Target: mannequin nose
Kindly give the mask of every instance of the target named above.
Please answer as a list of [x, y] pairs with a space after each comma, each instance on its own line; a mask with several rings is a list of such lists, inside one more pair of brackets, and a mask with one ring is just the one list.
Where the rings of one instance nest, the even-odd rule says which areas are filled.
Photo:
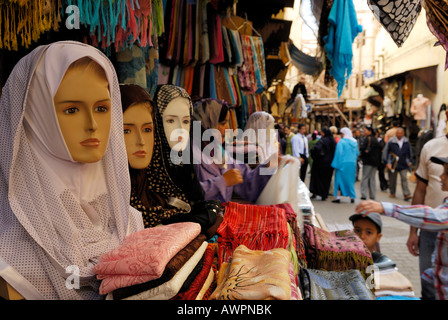
[[98, 128], [98, 124], [94, 117], [93, 113], [89, 113], [87, 116], [87, 127], [88, 131], [95, 132]]
[[145, 140], [142, 134], [139, 131], [137, 138], [137, 144], [142, 146], [145, 145]]

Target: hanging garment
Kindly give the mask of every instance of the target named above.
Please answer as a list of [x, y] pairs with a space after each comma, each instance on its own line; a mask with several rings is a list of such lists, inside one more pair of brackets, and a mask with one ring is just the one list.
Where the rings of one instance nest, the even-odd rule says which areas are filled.
[[445, 67], [446, 71], [448, 68], [448, 1], [446, 0], [438, 1], [432, 0], [423, 1], [423, 6], [426, 12], [427, 24], [430, 30], [437, 38], [444, 49], [447, 53]]
[[422, 7], [420, 0], [368, 0], [367, 2], [375, 17], [381, 24], [384, 27], [398, 47], [401, 47], [407, 39], [415, 24]]
[[320, 63], [316, 57], [309, 56], [300, 50], [291, 42], [289, 46], [289, 49], [293, 65], [299, 69], [303, 73], [314, 76], [319, 75], [323, 68], [321, 61]]
[[362, 32], [362, 26], [358, 24], [356, 13], [352, 0], [335, 0], [332, 7], [328, 18], [330, 25], [328, 35], [324, 37], [325, 47], [325, 51], [331, 62], [331, 68], [330, 73], [337, 82], [338, 97], [340, 97], [347, 80], [351, 74], [352, 68], [352, 63], [353, 55], [352, 44], [358, 33]]

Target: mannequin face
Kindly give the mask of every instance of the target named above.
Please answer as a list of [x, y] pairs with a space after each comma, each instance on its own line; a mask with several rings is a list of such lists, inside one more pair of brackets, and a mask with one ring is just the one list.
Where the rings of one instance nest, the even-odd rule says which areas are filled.
[[221, 135], [221, 143], [224, 143], [225, 141], [226, 130], [229, 129], [230, 129], [229, 122], [230, 116], [230, 112], [228, 112], [226, 117], [225, 120], [218, 123], [218, 127], [217, 128]]
[[124, 135], [128, 159], [130, 166], [135, 169], [145, 169], [149, 164], [152, 158], [154, 143], [153, 121], [148, 103], [139, 103], [128, 108], [123, 114], [124, 130]]
[[188, 99], [181, 97], [179, 97], [172, 100], [167, 106], [162, 116], [164, 131], [169, 144], [172, 150], [181, 151], [185, 149], [187, 145], [189, 137], [190, 125], [190, 107]]
[[267, 127], [266, 134], [266, 138], [267, 142], [270, 142], [271, 140], [271, 134], [273, 139], [275, 136], [275, 123], [270, 123]]
[[111, 121], [111, 100], [109, 90], [109, 85], [107, 79], [90, 68], [85, 69], [81, 67], [70, 69], [67, 71], [54, 97], [55, 108], [60, 128], [68, 149], [74, 161], [86, 163], [91, 163], [99, 161], [104, 156], [108, 143]]

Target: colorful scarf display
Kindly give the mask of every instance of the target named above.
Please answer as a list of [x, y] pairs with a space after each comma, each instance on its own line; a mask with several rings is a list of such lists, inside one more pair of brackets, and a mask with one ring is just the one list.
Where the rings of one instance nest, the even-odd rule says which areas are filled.
[[236, 249], [230, 262], [222, 265], [220, 269], [217, 283], [217, 287], [210, 298], [210, 300], [288, 300], [291, 298], [291, 282], [289, 273], [290, 263], [290, 254], [287, 250], [279, 248], [265, 251], [257, 250], [251, 250], [243, 245], [239, 245]]
[[422, 7], [421, 3], [426, 1], [414, 0], [368, 0], [367, 2], [375, 17], [381, 24], [384, 27], [398, 47], [401, 47], [408, 37], [416, 22]]
[[355, 234], [353, 230], [347, 230], [328, 232], [315, 226], [304, 224], [305, 231], [303, 236], [306, 246], [306, 252], [308, 268], [329, 271], [345, 271], [353, 269], [359, 270], [364, 277], [366, 277], [365, 273], [368, 266], [373, 264], [373, 260], [370, 252], [362, 240]]
[[230, 260], [234, 251], [238, 246], [243, 245], [252, 250], [268, 250], [276, 248], [288, 249], [289, 241], [289, 235], [287, 222], [284, 209], [267, 206], [245, 204], [241, 204], [228, 201], [224, 215], [224, 219], [217, 231], [219, 235], [218, 240], [219, 247], [218, 254], [219, 265]]
[[375, 297], [371, 291], [367, 287], [364, 279], [359, 270], [337, 271], [328, 271], [309, 269], [303, 269], [302, 274], [304, 300], [375, 300]]

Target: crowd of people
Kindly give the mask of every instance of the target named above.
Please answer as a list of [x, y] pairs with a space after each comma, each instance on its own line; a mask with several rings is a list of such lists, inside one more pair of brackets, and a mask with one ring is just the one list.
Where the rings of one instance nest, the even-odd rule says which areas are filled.
[[300, 179], [305, 182], [308, 172], [310, 176], [309, 187], [313, 199], [319, 198], [325, 202], [332, 190], [334, 203], [341, 203], [341, 197], [348, 197], [352, 204], [357, 197], [355, 187], [356, 180], [361, 182], [361, 189], [360, 200], [370, 199], [374, 200], [376, 196], [376, 176], [378, 175], [382, 191], [390, 190], [389, 198], [396, 198], [397, 175], [400, 175], [403, 197], [405, 201], [411, 200], [412, 196], [408, 186], [407, 175], [413, 165], [413, 157], [412, 148], [403, 128], [394, 127], [383, 133], [369, 126], [352, 129], [346, 127], [339, 129], [334, 126], [323, 128], [319, 131], [308, 133], [306, 124], [299, 124], [294, 133], [290, 126], [281, 127], [279, 136], [282, 153], [291, 155], [300, 159], [301, 165]]

